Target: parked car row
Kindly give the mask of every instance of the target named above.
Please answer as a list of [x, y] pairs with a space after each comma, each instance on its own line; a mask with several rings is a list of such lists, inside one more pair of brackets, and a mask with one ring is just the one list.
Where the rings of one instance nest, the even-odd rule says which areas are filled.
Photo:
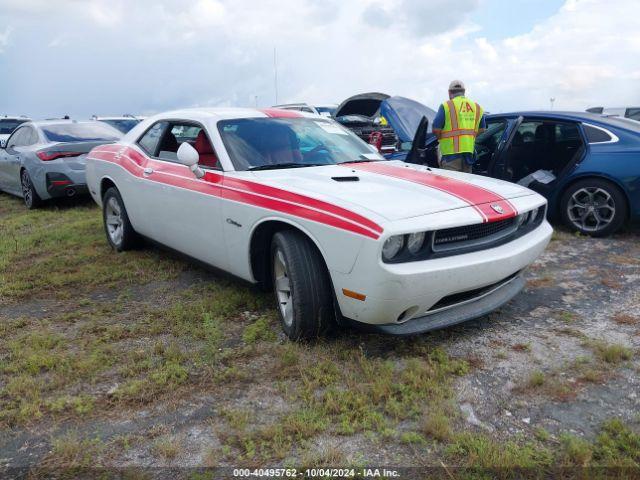
[[0, 117], [0, 147], [4, 147], [8, 138], [18, 126], [30, 120], [30, 119], [24, 116], [17, 117], [9, 116], [5, 115], [4, 117]]
[[88, 121], [82, 122], [67, 120], [49, 120], [45, 121], [27, 121], [22, 123], [13, 132], [0, 150], [0, 190], [23, 198], [28, 209], [37, 208], [45, 200], [58, 197], [70, 197], [78, 194], [87, 193], [85, 171], [85, 156], [95, 146], [116, 141], [121, 137], [121, 133], [105, 123]]

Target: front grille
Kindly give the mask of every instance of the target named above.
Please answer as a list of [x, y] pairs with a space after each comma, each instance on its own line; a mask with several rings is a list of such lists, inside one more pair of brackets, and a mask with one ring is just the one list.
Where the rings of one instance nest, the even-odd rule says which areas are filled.
[[451, 228], [439, 230], [434, 233], [433, 246], [435, 251], [456, 247], [462, 242], [470, 242], [484, 239], [488, 237], [493, 238], [501, 233], [508, 234], [515, 227], [516, 217], [513, 218], [491, 222]]
[[385, 263], [400, 263], [430, 259], [462, 254], [496, 247], [520, 237], [532, 231], [543, 223], [546, 213], [546, 204], [536, 209], [521, 213], [514, 218], [485, 223], [481, 223], [470, 225], [425, 232], [425, 240], [421, 248], [416, 252], [410, 252], [407, 247], [408, 233], [404, 239], [404, 246], [396, 256], [391, 259], [382, 258]]

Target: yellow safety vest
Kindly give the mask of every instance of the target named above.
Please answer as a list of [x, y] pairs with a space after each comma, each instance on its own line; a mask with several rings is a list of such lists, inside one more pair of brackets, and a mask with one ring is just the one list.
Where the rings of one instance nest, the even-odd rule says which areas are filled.
[[449, 155], [461, 153], [473, 153], [475, 142], [483, 112], [481, 106], [463, 96], [457, 96], [443, 104], [445, 115], [445, 122], [439, 142], [441, 155]]

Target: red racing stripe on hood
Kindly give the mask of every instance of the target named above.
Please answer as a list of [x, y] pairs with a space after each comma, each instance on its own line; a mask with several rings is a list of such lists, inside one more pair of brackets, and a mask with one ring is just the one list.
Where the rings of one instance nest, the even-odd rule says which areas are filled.
[[241, 189], [248, 192], [271, 197], [290, 202], [296, 203], [327, 212], [344, 218], [379, 233], [383, 232], [382, 227], [365, 217], [336, 205], [282, 189], [247, 180], [229, 177], [224, 177], [224, 187]]
[[419, 171], [409, 167], [403, 167], [388, 165], [383, 162], [370, 162], [372, 163], [348, 164], [341, 164], [349, 168], [387, 176], [412, 182], [442, 191], [464, 201], [476, 210], [481, 215], [484, 223], [511, 218], [517, 215], [517, 210], [507, 199], [492, 191], [469, 182], [464, 181], [426, 171]]

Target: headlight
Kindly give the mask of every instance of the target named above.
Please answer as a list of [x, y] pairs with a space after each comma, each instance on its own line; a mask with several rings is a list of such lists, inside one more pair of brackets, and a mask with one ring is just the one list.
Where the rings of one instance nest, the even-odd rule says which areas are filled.
[[410, 253], [414, 255], [418, 253], [422, 247], [424, 242], [425, 236], [425, 232], [420, 232], [416, 233], [413, 233], [408, 236], [407, 243], [407, 247]]
[[519, 215], [518, 216], [516, 220], [516, 224], [517, 228], [519, 228], [524, 224], [525, 224], [528, 218], [529, 214], [529, 212], [524, 213]]
[[382, 251], [382, 255], [384, 260], [390, 260], [394, 258], [402, 248], [404, 244], [404, 235], [397, 235], [389, 238], [384, 242]]

